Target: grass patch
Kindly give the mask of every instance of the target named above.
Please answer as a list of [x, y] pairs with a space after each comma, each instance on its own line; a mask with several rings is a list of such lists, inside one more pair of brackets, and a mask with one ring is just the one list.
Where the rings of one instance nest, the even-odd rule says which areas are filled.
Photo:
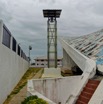
[[37, 72], [41, 70], [41, 68], [29, 68], [23, 76], [17, 85], [11, 93], [12, 94], [8, 95], [6, 101], [2, 104], [8, 104], [13, 97], [14, 96], [19, 93], [22, 88], [26, 85], [28, 80], [33, 78]]

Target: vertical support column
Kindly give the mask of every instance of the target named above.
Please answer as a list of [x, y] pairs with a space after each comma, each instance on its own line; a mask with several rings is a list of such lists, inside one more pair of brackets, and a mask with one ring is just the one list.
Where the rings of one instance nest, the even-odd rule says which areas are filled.
[[55, 17], [55, 68], [57, 68], [57, 22]]
[[48, 65], [48, 68], [53, 67], [57, 68], [57, 23], [56, 18], [52, 17], [53, 18], [48, 18], [47, 24], [48, 28], [47, 29], [47, 35], [48, 33], [47, 37], [48, 41], [47, 44], [48, 50], [47, 48], [48, 52], [47, 50]]
[[[2, 63], [2, 57], [1, 59], [2, 53], [1, 55], [2, 51], [2, 46], [1, 48], [2, 44], [3, 32], [3, 22], [4, 21], [0, 20], [0, 63]], [[3, 65], [1, 64], [0, 64], [1, 66]], [[1, 67], [1, 69], [2, 69], [2, 68]]]
[[47, 58], [48, 62], [47, 63], [49, 69], [49, 19], [48, 17], [47, 26]]
[[47, 26], [47, 57], [48, 63], [47, 61], [48, 69], [50, 65], [49, 64], [49, 58], [50, 60], [49, 55], [49, 19], [48, 17]]
[[10, 48], [12, 51], [13, 45], [13, 37], [11, 35], [10, 44]]
[[0, 45], [2, 43], [3, 33], [3, 22], [4, 21], [0, 20]]

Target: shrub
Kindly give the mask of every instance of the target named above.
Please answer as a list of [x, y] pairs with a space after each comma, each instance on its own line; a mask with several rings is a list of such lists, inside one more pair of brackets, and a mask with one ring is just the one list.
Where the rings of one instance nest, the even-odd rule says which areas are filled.
[[21, 104], [49, 104], [44, 100], [43, 99], [36, 97], [38, 96], [30, 96], [26, 98]]

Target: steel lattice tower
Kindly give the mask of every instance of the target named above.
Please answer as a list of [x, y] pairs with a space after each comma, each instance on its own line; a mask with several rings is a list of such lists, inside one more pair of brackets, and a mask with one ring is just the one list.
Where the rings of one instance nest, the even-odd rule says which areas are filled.
[[43, 10], [43, 14], [45, 18], [48, 18], [47, 25], [47, 40], [48, 38], [47, 43], [47, 56], [48, 64], [48, 68], [53, 67], [57, 68], [57, 22], [56, 18], [59, 18], [61, 13], [61, 10], [50, 10], [46, 9], [48, 10]]

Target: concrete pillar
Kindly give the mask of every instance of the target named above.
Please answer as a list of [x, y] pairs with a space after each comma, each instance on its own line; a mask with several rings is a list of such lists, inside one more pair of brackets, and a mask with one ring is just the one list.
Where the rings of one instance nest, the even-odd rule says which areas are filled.
[[2, 43], [2, 39], [3, 33], [3, 22], [4, 21], [0, 20], [0, 45]]
[[13, 40], [12, 42], [13, 37], [11, 35], [10, 44], [10, 48], [12, 51], [12, 44]]

